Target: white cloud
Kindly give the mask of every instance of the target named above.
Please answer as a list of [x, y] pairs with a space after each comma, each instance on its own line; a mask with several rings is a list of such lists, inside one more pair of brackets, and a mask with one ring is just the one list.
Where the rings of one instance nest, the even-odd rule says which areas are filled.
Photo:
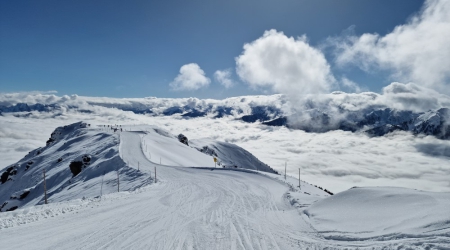
[[297, 98], [303, 95], [308, 94], [327, 93], [331, 88], [335, 81], [330, 71], [330, 67], [321, 51], [310, 46], [305, 36], [296, 38], [288, 37], [281, 32], [274, 30], [264, 31], [263, 36], [250, 43], [244, 45], [244, 50], [241, 55], [236, 58], [236, 71], [240, 78], [251, 86], [257, 88], [270, 88], [272, 91], [286, 94], [293, 98]]
[[231, 70], [229, 69], [225, 69], [227, 70], [217, 70], [214, 74], [215, 79], [226, 88], [230, 88], [234, 86], [235, 85], [234, 81], [231, 78]]
[[379, 69], [392, 70], [394, 79], [405, 82], [412, 82], [450, 93], [450, 89], [448, 86], [450, 78], [450, 45], [450, 1], [446, 0], [426, 0], [421, 12], [410, 19], [406, 24], [397, 26], [392, 32], [384, 36], [377, 34], [364, 34], [358, 37], [353, 35], [347, 36], [343, 38], [337, 38], [331, 39], [332, 44], [337, 47], [337, 56], [336, 61], [339, 65], [344, 66], [348, 64], [355, 64], [365, 70]]
[[198, 64], [194, 63], [183, 65], [180, 69], [180, 74], [175, 78], [173, 82], [170, 83], [170, 87], [174, 90], [196, 90], [209, 85], [211, 80], [207, 77], [206, 78], [204, 71], [200, 68]]
[[435, 90], [428, 88], [412, 83], [406, 84], [395, 82], [383, 88], [382, 93], [382, 102], [393, 108], [403, 110], [409, 110], [421, 112], [429, 110], [433, 110], [441, 108], [450, 106], [450, 96], [446, 95], [440, 93]]
[[429, 110], [435, 110], [450, 106], [450, 96], [438, 93], [437, 91], [412, 83], [401, 83], [395, 82], [383, 88], [381, 93], [368, 92], [354, 93], [347, 93], [340, 91], [336, 91], [330, 94], [310, 95], [302, 100], [297, 102], [294, 109], [299, 112], [313, 109], [323, 111], [332, 116], [332, 124], [335, 124], [343, 119], [348, 119], [346, 114], [350, 112], [359, 111], [369, 108], [381, 109], [388, 108], [400, 110], [407, 110], [417, 112], [425, 112]]
[[343, 77], [340, 82], [342, 86], [343, 86], [347, 89], [353, 92], [360, 93], [362, 91], [359, 85], [351, 80], [345, 77]]

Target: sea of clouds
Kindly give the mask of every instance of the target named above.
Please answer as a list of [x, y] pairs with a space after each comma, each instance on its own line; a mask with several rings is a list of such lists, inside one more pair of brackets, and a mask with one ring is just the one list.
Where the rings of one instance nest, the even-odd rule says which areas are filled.
[[[395, 132], [382, 137], [370, 137], [363, 133], [354, 133], [337, 130], [324, 133], [309, 133], [299, 130], [291, 130], [284, 127], [272, 127], [254, 123], [245, 123], [232, 116], [215, 119], [204, 117], [186, 119], [178, 115], [170, 116], [153, 116], [136, 114], [132, 112], [87, 104], [85, 97], [71, 96], [57, 96], [53, 94], [26, 93], [0, 95], [0, 99], [4, 104], [6, 99], [20, 96], [20, 101], [27, 100], [31, 103], [48, 100], [63, 104], [61, 109], [50, 112], [26, 112], [27, 116], [17, 116], [17, 113], [4, 113], [0, 118], [0, 168], [6, 167], [22, 158], [32, 149], [44, 146], [52, 131], [57, 127], [82, 120], [92, 124], [153, 124], [164, 128], [175, 134], [182, 133], [190, 139], [209, 138], [234, 143], [246, 149], [279, 172], [284, 172], [285, 161], [287, 164], [287, 174], [298, 177], [298, 169], [301, 169], [302, 179], [311, 183], [322, 186], [335, 192], [343, 191], [354, 186], [398, 186], [433, 191], [450, 191], [450, 141], [437, 139], [431, 136], [415, 136], [406, 132]], [[66, 108], [71, 105], [78, 105], [77, 108]], [[114, 99], [120, 103], [124, 99]], [[80, 110], [90, 110], [90, 114]]]

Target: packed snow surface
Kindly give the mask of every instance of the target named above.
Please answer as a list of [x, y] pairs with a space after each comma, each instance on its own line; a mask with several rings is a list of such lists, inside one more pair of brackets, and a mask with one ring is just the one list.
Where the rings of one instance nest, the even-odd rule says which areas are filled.
[[[355, 189], [333, 196], [305, 182], [299, 182], [294, 177], [240, 168], [214, 168], [212, 157], [182, 143], [173, 136], [150, 127], [140, 127], [124, 126], [120, 136], [119, 152], [124, 162], [130, 167], [157, 178], [152, 184], [134, 190], [108, 194], [101, 197], [85, 198], [22, 209], [0, 214], [0, 245], [10, 249], [67, 249], [324, 249], [344, 248], [349, 249], [441, 249], [450, 248], [449, 219], [445, 209], [450, 207], [450, 193], [435, 194], [412, 190], [385, 188]], [[372, 231], [361, 239], [355, 236], [359, 232], [365, 234], [363, 230]], [[413, 214], [404, 216], [399, 211]], [[415, 218], [419, 222], [410, 222]], [[372, 225], [361, 225], [367, 222]]]
[[420, 191], [411, 189], [387, 187], [377, 188], [353, 188], [315, 203], [307, 210], [313, 226], [325, 237], [341, 240], [385, 239], [408, 238], [417, 238], [430, 236], [436, 240], [443, 239], [449, 240], [450, 232], [450, 194]]

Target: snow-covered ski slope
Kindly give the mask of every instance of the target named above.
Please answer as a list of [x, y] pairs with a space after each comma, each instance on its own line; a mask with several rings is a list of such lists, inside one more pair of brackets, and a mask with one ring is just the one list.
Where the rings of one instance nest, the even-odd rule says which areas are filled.
[[46, 185], [49, 203], [71, 200], [84, 197], [92, 197], [117, 191], [117, 170], [122, 181], [121, 189], [130, 191], [152, 182], [150, 176], [129, 167], [125, 163], [119, 156], [119, 135], [105, 129], [90, 127], [88, 123], [80, 122], [56, 128], [50, 137], [46, 146], [30, 151], [24, 158], [0, 171], [0, 213], [18, 208], [23, 208], [40, 204], [44, 204], [44, 180], [43, 176], [44, 170], [46, 175]]
[[325, 238], [341, 240], [365, 240], [370, 239], [377, 240], [381, 239], [385, 240], [407, 238], [416, 238], [429, 243], [446, 242], [450, 245], [450, 195], [446, 193], [438, 193], [391, 187], [368, 188], [353, 188], [329, 198], [314, 203], [306, 212], [310, 217], [314, 226]]
[[[133, 127], [134, 132], [125, 132], [121, 133], [121, 136], [126, 138], [131, 136], [134, 139], [130, 142], [124, 139], [120, 148], [122, 156], [129, 165], [138, 167], [139, 161], [146, 162], [150, 161], [154, 163], [171, 166], [188, 167], [214, 167], [214, 162], [212, 157], [201, 152], [180, 142], [172, 135], [163, 130], [157, 128], [144, 126], [141, 131], [139, 127]], [[135, 148], [134, 146], [135, 141], [140, 141], [140, 148]], [[137, 151], [144, 154], [137, 154]], [[131, 142], [133, 145], [129, 145]]]
[[[120, 191], [132, 191], [139, 187], [151, 183], [152, 179], [149, 173], [139, 171], [139, 161], [134, 158], [127, 157], [125, 162], [120, 155], [119, 151], [132, 149], [126, 145], [119, 146], [121, 132], [128, 130], [140, 135], [141, 149], [147, 158], [140, 162], [144, 163], [149, 159], [158, 164], [183, 167], [216, 167], [212, 156], [193, 147], [181, 143], [177, 137], [158, 127], [146, 125], [136, 126], [119, 126], [99, 125], [91, 126], [83, 121], [56, 128], [51, 135], [46, 146], [31, 151], [24, 158], [0, 171], [0, 212], [5, 212], [36, 205], [44, 204], [44, 170], [46, 175], [46, 185], [49, 203], [65, 201], [85, 197], [93, 197], [118, 191], [116, 178], [120, 178]], [[258, 165], [267, 167], [258, 169], [273, 172], [273, 170], [265, 164], [256, 159], [251, 153], [233, 144], [227, 143], [220, 143], [226, 145], [226, 150], [222, 150], [220, 156], [216, 156], [220, 162], [226, 161], [229, 166], [252, 169], [256, 169]], [[128, 152], [124, 155], [132, 155], [136, 152]], [[211, 140], [210, 143], [219, 143]], [[203, 149], [202, 144], [198, 144]]]
[[[285, 181], [283, 176], [243, 169], [225, 168], [214, 168], [211, 156], [202, 153], [179, 142], [171, 135], [148, 127], [124, 126], [125, 131], [120, 133], [120, 155], [125, 163], [145, 174], [154, 176], [156, 167], [156, 183], [130, 192], [112, 193], [99, 198], [82, 199], [33, 207], [0, 214], [0, 244], [8, 249], [302, 249], [445, 249], [450, 247], [449, 217], [442, 209], [450, 206], [450, 194], [439, 193], [439, 205], [414, 195], [420, 191], [408, 190], [402, 203], [395, 198], [403, 197], [404, 189], [386, 188], [370, 188], [370, 192], [352, 193], [354, 189], [330, 197], [321, 190], [303, 182], [300, 190], [296, 185], [299, 181], [289, 176]], [[427, 222], [434, 223], [428, 232], [419, 231], [415, 234], [405, 234], [402, 230], [410, 225], [405, 219], [420, 219], [420, 228], [427, 228]], [[408, 217], [398, 212], [404, 208], [406, 212], [424, 207], [428, 208], [424, 214], [418, 213]], [[381, 208], [385, 208], [380, 216], [386, 216], [380, 228], [377, 219], [372, 217]], [[356, 237], [360, 228], [373, 231], [362, 238]], [[362, 226], [349, 234], [349, 225], [363, 225], [371, 222], [373, 226]], [[363, 202], [371, 202], [368, 209], [360, 204], [363, 197]], [[389, 216], [390, 209], [395, 212], [395, 216]], [[392, 227], [395, 223], [406, 226]], [[345, 217], [341, 214], [345, 212], [350, 213]], [[384, 232], [385, 227], [393, 228]], [[367, 218], [361, 209], [366, 210]], [[427, 192], [425, 196], [434, 196]]]

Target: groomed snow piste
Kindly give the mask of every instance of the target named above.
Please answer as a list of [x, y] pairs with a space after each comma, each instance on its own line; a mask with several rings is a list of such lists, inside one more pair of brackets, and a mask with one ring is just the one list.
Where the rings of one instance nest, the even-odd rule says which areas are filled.
[[[433, 193], [394, 188], [357, 188], [332, 196], [317, 188], [304, 182], [298, 188], [298, 179], [255, 170], [256, 166], [233, 168], [214, 168], [213, 157], [180, 142], [175, 136], [152, 126], [124, 126], [115, 134], [97, 127], [83, 128], [88, 133], [106, 133], [120, 138], [119, 153], [125, 165], [148, 177], [152, 176], [151, 184], [127, 191], [106, 194], [101, 197], [86, 197], [58, 202], [52, 201], [49, 205], [31, 206], [0, 214], [0, 245], [6, 249], [225, 249], [332, 249], [338, 248], [381, 249], [441, 249], [450, 248], [450, 213], [445, 212], [450, 206], [450, 193]], [[225, 155], [239, 155], [242, 153], [233, 153], [221, 152]], [[88, 171], [88, 165], [79, 175]], [[98, 190], [98, 186], [87, 187]], [[235, 160], [235, 165], [243, 163]]]

